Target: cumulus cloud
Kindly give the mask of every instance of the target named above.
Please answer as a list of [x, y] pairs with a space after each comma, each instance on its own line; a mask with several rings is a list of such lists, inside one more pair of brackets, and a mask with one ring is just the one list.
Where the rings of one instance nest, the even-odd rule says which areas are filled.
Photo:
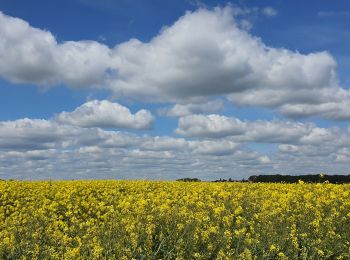
[[[178, 128], [175, 131], [176, 133], [187, 137], [208, 138], [220, 138], [231, 137], [234, 141], [245, 142], [280, 143], [298, 144], [315, 144], [319, 145], [323, 143], [332, 141], [341, 135], [341, 130], [334, 128], [320, 128], [311, 123], [303, 123], [284, 121], [268, 121], [264, 120], [248, 121], [242, 121], [237, 118], [212, 114], [210, 115], [191, 115], [179, 118]], [[342, 135], [346, 135], [344, 132]]]
[[11, 150], [28, 150], [63, 149], [73, 146], [82, 147], [97, 145], [104, 148], [127, 147], [132, 146], [139, 142], [139, 136], [123, 132], [113, 131], [106, 131], [100, 128], [107, 127], [138, 129], [143, 129], [151, 127], [154, 119], [150, 112], [142, 109], [133, 115], [129, 109], [117, 103], [113, 103], [105, 100], [101, 101], [93, 100], [82, 105], [72, 112], [63, 112], [48, 120], [40, 119], [31, 119], [27, 118], [10, 121], [0, 121], [0, 149]]
[[0, 154], [0, 158], [5, 158], [9, 157], [14, 158], [22, 158], [28, 160], [44, 160], [48, 159], [56, 154], [56, 150], [54, 149], [48, 149], [46, 150], [38, 150], [18, 151], [9, 151], [1, 153]]
[[[78, 41], [58, 42], [50, 32], [31, 27], [26, 21], [0, 14], [0, 76], [14, 82], [26, 82], [44, 85], [54, 85], [60, 83], [78, 87], [103, 87], [111, 90], [118, 97], [125, 96], [136, 99], [184, 104], [214, 96], [224, 95], [237, 106], [262, 106], [276, 109], [288, 116], [310, 116], [314, 115], [334, 119], [348, 119], [349, 115], [344, 108], [350, 103], [349, 91], [340, 87], [336, 77], [336, 62], [328, 52], [318, 52], [306, 54], [269, 47], [241, 27], [234, 17], [238, 13], [234, 7], [209, 9], [201, 8], [193, 12], [188, 12], [172, 25], [167, 27], [147, 43], [134, 39], [117, 45], [112, 48], [94, 41]], [[271, 15], [275, 13], [272, 8], [265, 8], [265, 13]], [[173, 108], [179, 110], [188, 108]], [[340, 116], [334, 111], [340, 111]]]
[[201, 103], [178, 104], [176, 104], [170, 108], [162, 108], [158, 110], [159, 114], [163, 116], [176, 117], [181, 117], [192, 114], [200, 114], [204, 113], [204, 114], [216, 112], [224, 108], [224, 102], [221, 100], [212, 100], [207, 102]]
[[138, 136], [130, 134], [113, 131], [105, 131], [99, 128], [83, 128], [76, 126], [62, 124], [53, 120], [31, 119], [26, 118], [12, 121], [0, 121], [0, 149], [5, 150], [18, 150], [22, 151], [54, 149], [67, 149], [70, 147], [80, 147], [98, 145], [103, 148], [118, 147], [129, 147], [138, 142]]
[[350, 162], [350, 149], [348, 148], [342, 148], [336, 156], [336, 162]]
[[294, 153], [298, 151], [299, 150], [298, 146], [289, 144], [282, 144], [278, 146], [279, 151], [285, 153]]
[[64, 140], [64, 138], [68, 138], [77, 135], [77, 129], [73, 127], [61, 126], [60, 128], [58, 125], [47, 120], [31, 119], [26, 118], [13, 121], [4, 121], [0, 122], [0, 149], [25, 149], [29, 150], [46, 149], [52, 148], [58, 143], [62, 143]]
[[207, 140], [203, 141], [193, 141], [189, 144], [195, 154], [204, 155], [209, 155], [220, 156], [233, 154], [236, 150], [237, 151], [240, 145], [237, 143], [231, 141], [225, 140], [214, 141], [212, 140]]
[[209, 115], [191, 115], [179, 118], [178, 128], [174, 131], [178, 134], [190, 137], [196, 137], [219, 138], [233, 136], [240, 137], [238, 138], [253, 141], [261, 141], [270, 142], [274, 139], [280, 139], [286, 136], [290, 137], [301, 136], [306, 132], [302, 131], [305, 127], [301, 124], [295, 124], [287, 122], [278, 122], [260, 121], [246, 122], [234, 117], [230, 117], [214, 114]]
[[151, 159], [169, 159], [174, 157], [173, 153], [168, 151], [147, 151], [136, 149], [129, 152], [131, 153], [127, 154], [132, 158]]
[[229, 118], [229, 117], [212, 114], [213, 115], [191, 115], [179, 118], [179, 125], [175, 132], [175, 133], [186, 136], [191, 137], [222, 137], [243, 134], [246, 127], [245, 123], [236, 118]]
[[62, 83], [74, 86], [100, 86], [109, 75], [108, 68], [108, 64], [110, 60], [110, 49], [105, 45], [92, 41], [69, 41], [62, 43], [58, 43], [54, 36], [50, 32], [31, 27], [29, 24], [21, 19], [8, 16], [0, 12], [0, 55], [1, 59], [0, 66], [0, 75], [8, 80], [19, 83], [30, 83], [44, 85], [52, 85]]
[[[112, 85], [114, 90], [122, 92], [126, 90], [136, 90], [134, 86], [145, 89], [156, 96], [160, 95], [167, 99], [189, 99], [222, 94], [227, 95], [232, 102], [239, 105], [256, 105], [274, 107], [283, 104], [287, 101], [294, 102], [301, 102], [305, 95], [301, 93], [309, 94], [305, 97], [305, 102], [323, 102], [315, 100], [315, 91], [332, 88], [337, 89], [335, 74], [336, 63], [330, 54], [325, 52], [313, 53], [306, 55], [282, 49], [274, 49], [263, 44], [261, 40], [252, 36], [246, 31], [240, 29], [232, 16], [231, 8], [217, 9], [211, 11], [202, 9], [196, 12], [188, 13], [153, 39], [147, 44], [134, 40], [119, 45], [115, 50], [121, 55], [117, 55], [116, 61], [120, 61], [119, 75], [128, 74], [128, 79], [122, 82], [117, 79]], [[267, 96], [254, 98], [256, 92]], [[135, 95], [141, 93], [135, 91]]]
[[[320, 116], [324, 118], [335, 120], [346, 120], [350, 118], [350, 113], [349, 109], [350, 103], [346, 98], [341, 97], [338, 95], [334, 96], [334, 95], [329, 98], [329, 102], [327, 102], [320, 104], [287, 104], [281, 105], [279, 111], [283, 114], [289, 117], [298, 119], [299, 118], [310, 116]], [[347, 95], [344, 96], [350, 96], [348, 93], [343, 93]]]
[[56, 116], [56, 120], [61, 123], [66, 124], [74, 125], [82, 127], [106, 127], [123, 128], [146, 129], [151, 127], [155, 118], [152, 115], [149, 111], [143, 109], [139, 111], [134, 114], [131, 113], [129, 109], [117, 103], [113, 103], [109, 101], [105, 100], [100, 101], [98, 100], [94, 100], [86, 103], [82, 105], [76, 109], [72, 112], [62, 112]]
[[188, 147], [188, 141], [182, 138], [176, 138], [170, 137], [164, 136], [166, 137], [154, 136], [156, 137], [151, 137], [147, 138], [145, 137], [140, 145], [141, 149], [158, 151], [177, 150], [177, 151], [186, 150]]
[[[183, 176], [193, 176], [205, 179], [237, 177], [242, 178], [254, 174], [269, 172], [304, 173], [308, 170], [316, 170], [339, 173], [346, 168], [350, 159], [349, 152], [350, 142], [349, 131], [333, 128], [321, 128], [311, 124], [306, 124], [274, 121], [270, 122], [262, 121], [246, 121], [234, 120], [221, 116], [199, 115], [213, 121], [224, 121], [225, 128], [209, 128], [207, 136], [204, 131], [199, 132], [201, 137], [189, 139], [166, 136], [142, 136], [132, 133], [116, 131], [107, 131], [97, 127], [90, 128], [67, 124], [55, 120], [23, 119], [0, 122], [0, 178], [58, 178], [116, 178], [144, 178], [159, 179], [170, 178], [174, 179]], [[276, 152], [264, 154], [248, 148], [247, 144], [258, 142], [277, 143], [279, 148]], [[227, 136], [214, 131], [221, 131], [228, 133], [229, 127], [233, 127], [234, 136]], [[243, 131], [236, 132], [236, 126], [243, 127]], [[273, 136], [271, 132], [275, 132], [278, 137]]]
[[[20, 119], [12, 121], [0, 121], [0, 178], [40, 179], [55, 178], [149, 178], [157, 179], [168, 178], [179, 178], [183, 174], [205, 178], [213, 178], [218, 172], [228, 174], [225, 169], [240, 168], [249, 164], [257, 165], [262, 163], [257, 153], [244, 152], [249, 160], [241, 158], [242, 151], [245, 149], [242, 144], [229, 140], [222, 139], [216, 140], [197, 140], [193, 141], [182, 138], [163, 136], [141, 136], [126, 132], [104, 130], [98, 127], [82, 127], [77, 125], [67, 124], [53, 118], [49, 120], [37, 119]], [[220, 163], [213, 159], [219, 156], [221, 157]], [[224, 167], [223, 163], [228, 165]]]

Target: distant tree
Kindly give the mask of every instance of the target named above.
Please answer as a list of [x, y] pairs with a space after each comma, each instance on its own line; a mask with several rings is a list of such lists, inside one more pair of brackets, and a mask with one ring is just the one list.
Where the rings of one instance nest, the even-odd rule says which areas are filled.
[[322, 183], [326, 182], [333, 183], [350, 183], [350, 175], [328, 175], [321, 173], [322, 174], [312, 175], [282, 175], [278, 174], [272, 175], [253, 175], [248, 178], [248, 181], [253, 182], [274, 182], [293, 183], [297, 183], [301, 181], [309, 183]]
[[189, 177], [185, 178], [178, 179], [175, 181], [190, 182], [201, 182], [201, 180], [197, 178], [187, 178]]

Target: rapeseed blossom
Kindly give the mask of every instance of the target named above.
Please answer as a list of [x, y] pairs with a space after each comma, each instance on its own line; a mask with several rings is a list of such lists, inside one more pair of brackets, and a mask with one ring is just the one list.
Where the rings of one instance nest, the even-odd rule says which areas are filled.
[[46, 182], [0, 181], [0, 259], [185, 259], [332, 259], [350, 259], [350, 185], [316, 184], [299, 183], [295, 184], [223, 183], [190, 183], [151, 181], [58, 181]]

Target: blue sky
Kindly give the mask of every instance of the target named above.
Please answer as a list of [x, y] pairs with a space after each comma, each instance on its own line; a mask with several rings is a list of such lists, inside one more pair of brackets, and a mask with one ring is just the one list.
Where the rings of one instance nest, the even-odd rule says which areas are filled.
[[241, 178], [254, 174], [275, 173], [297, 174], [326, 172], [336, 174], [348, 173], [350, 159], [349, 112], [350, 98], [350, 51], [348, 47], [350, 40], [350, 4], [346, 1], [308, 1], [301, 5], [291, 1], [171, 1], [113, 0], [47, 1], [13, 1], [0, 2], [0, 136], [0, 178], [38, 179], [57, 178], [123, 178], [172, 179], [190, 176], [208, 179], [224, 177]]

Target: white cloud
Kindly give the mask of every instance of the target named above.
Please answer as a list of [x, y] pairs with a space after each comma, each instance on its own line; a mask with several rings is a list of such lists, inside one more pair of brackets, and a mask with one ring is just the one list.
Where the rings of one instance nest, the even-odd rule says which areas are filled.
[[268, 156], [264, 155], [265, 156], [261, 156], [258, 158], [260, 163], [265, 164], [267, 164], [271, 162], [271, 160]]
[[72, 112], [62, 112], [56, 116], [56, 120], [61, 123], [66, 124], [74, 125], [82, 127], [106, 127], [123, 128], [146, 129], [151, 127], [155, 118], [152, 115], [149, 111], [143, 109], [139, 111], [134, 114], [131, 113], [129, 109], [117, 103], [113, 103], [106, 100], [98, 101], [99, 100], [94, 100], [86, 103], [82, 105], [76, 109]]
[[[336, 128], [321, 128], [309, 123], [303, 123], [284, 121], [268, 121], [264, 120], [248, 121], [242, 121], [237, 118], [211, 114], [213, 115], [191, 115], [179, 118], [178, 128], [175, 131], [176, 133], [187, 137], [206, 138], [223, 138], [228, 137], [237, 142], [250, 142], [271, 143], [292, 144], [315, 145], [320, 145], [328, 142], [332, 142], [341, 136], [346, 139], [347, 134], [344, 133]], [[286, 151], [284, 147], [280, 147]], [[342, 141], [345, 145], [344, 140]]]
[[84, 145], [82, 146], [91, 145], [97, 145], [102, 148], [125, 148], [138, 146], [142, 138], [137, 135], [126, 132], [112, 131], [105, 131], [101, 129], [97, 128], [98, 129], [85, 129], [89, 131], [89, 137], [85, 132], [85, 137], [81, 136], [78, 145]]
[[257, 142], [274, 143], [279, 143], [284, 142], [291, 143], [298, 142], [299, 138], [307, 134], [312, 126], [299, 123], [288, 122], [280, 121], [271, 121], [258, 120], [260, 121], [251, 122], [247, 123], [247, 126], [245, 136], [242, 138], [248, 140]]
[[168, 151], [144, 151], [137, 149], [133, 150], [132, 150], [128, 155], [133, 158], [150, 159], [169, 159], [174, 157], [173, 153]]
[[[192, 141], [181, 138], [162, 136], [151, 137], [138, 135], [125, 132], [107, 131], [97, 127], [92, 128], [66, 124], [54, 119], [49, 120], [29, 119], [18, 119], [20, 120], [0, 122], [0, 178], [40, 179], [57, 178], [154, 178], [158, 179], [167, 178], [179, 178], [184, 174], [206, 178], [212, 178], [218, 172], [227, 174], [226, 169], [240, 168], [248, 164], [260, 164], [259, 156], [255, 153], [247, 160], [240, 157], [242, 145], [236, 142], [224, 139], [214, 140], [200, 140]], [[214, 160], [218, 155], [221, 159], [220, 163]]]
[[140, 145], [141, 149], [148, 150], [160, 151], [173, 150], [186, 150], [188, 147], [188, 143], [185, 139], [181, 138], [164, 137], [154, 136], [156, 137], [144, 138], [143, 142]]
[[28, 119], [27, 118], [13, 121], [0, 121], [0, 150], [28, 151], [33, 150], [60, 149], [68, 149], [71, 147], [79, 147], [99, 145], [99, 146], [104, 148], [115, 147], [129, 147], [134, 145], [139, 142], [137, 136], [129, 134], [113, 131], [107, 131], [97, 128], [83, 128], [75, 126], [63, 124], [50, 120]]
[[21, 83], [31, 83], [43, 85], [50, 85], [62, 83], [74, 86], [101, 86], [108, 76], [108, 64], [110, 61], [110, 49], [105, 45], [92, 41], [68, 41], [60, 44], [50, 32], [31, 27], [28, 23], [20, 19], [7, 16], [0, 12], [0, 55], [1, 59], [0, 66], [0, 75], [5, 78], [11, 81]]
[[[146, 101], [176, 102], [180, 104], [192, 103], [207, 97], [226, 95], [234, 104], [244, 106], [262, 106], [276, 109], [288, 116], [309, 116], [314, 115], [334, 119], [349, 119], [344, 107], [350, 103], [349, 91], [341, 88], [337, 83], [336, 72], [336, 62], [328, 52], [302, 54], [284, 49], [278, 49], [267, 46], [259, 39], [251, 35], [239, 25], [233, 16], [238, 16], [236, 8], [228, 6], [211, 10], [201, 8], [194, 12], [188, 12], [172, 25], [165, 28], [155, 37], [146, 43], [133, 39], [110, 48], [103, 44], [92, 41], [73, 41], [58, 43], [50, 32], [34, 28], [23, 20], [0, 14], [0, 76], [14, 82], [26, 82], [44, 85], [51, 85], [61, 83], [78, 87], [103, 87], [112, 90], [116, 97], [126, 96], [130, 98]], [[272, 9], [264, 9], [266, 13], [273, 14]], [[335, 111], [340, 111], [342, 115], [338, 117]], [[316, 108], [319, 105], [323, 106], [322, 111]]]
[[85, 147], [81, 147], [78, 149], [78, 153], [84, 154], [85, 153], [102, 153], [103, 151], [104, 150], [97, 146], [87, 146]]
[[191, 115], [180, 118], [178, 128], [174, 131], [178, 134], [190, 137], [222, 137], [243, 134], [245, 130], [246, 124], [238, 119], [236, 118], [230, 118], [223, 116], [213, 114], [211, 115]]
[[[179, 178], [185, 175], [204, 179], [225, 178], [242, 178], [250, 175], [269, 172], [290, 173], [320, 172], [341, 173], [348, 167], [349, 157], [350, 138], [348, 132], [334, 128], [320, 128], [310, 124], [273, 121], [244, 121], [229, 120], [222, 116], [207, 116], [211, 120], [226, 121], [227, 126], [244, 125], [244, 131], [236, 135], [226, 137], [209, 128], [209, 139], [206, 138], [203, 131], [200, 132], [203, 137], [192, 140], [163, 136], [142, 136], [125, 132], [108, 131], [97, 128], [82, 127], [64, 124], [54, 120], [23, 119], [0, 122], [0, 178], [103, 178], [137, 178], [170, 179]], [[278, 143], [278, 151], [262, 154], [248, 148], [247, 144], [254, 143], [254, 147], [257, 142]], [[218, 129], [227, 132], [228, 128]], [[273, 137], [272, 132], [277, 133]]]
[[[309, 98], [314, 98], [314, 90], [332, 87], [336, 84], [334, 75], [336, 64], [333, 58], [327, 52], [315, 53], [305, 55], [282, 49], [269, 48], [258, 39], [238, 27], [232, 16], [231, 8], [218, 9], [214, 11], [202, 10], [192, 13], [188, 13], [177, 21], [173, 26], [169, 27], [147, 44], [135, 40], [119, 45], [116, 49], [116, 61], [120, 61], [119, 75], [127, 74], [129, 76], [121, 81], [117, 79], [111, 85], [117, 92], [134, 91], [134, 95], [140, 94], [140, 88], [156, 96], [160, 95], [169, 100], [199, 98], [199, 97], [223, 94], [230, 94], [229, 99], [240, 105], [254, 105], [273, 106], [283, 103], [285, 99], [290, 98], [289, 92], [299, 93], [295, 90], [307, 90], [313, 94]], [[250, 92], [267, 91], [281, 95], [275, 101], [270, 98], [246, 100], [245, 96]], [[294, 94], [294, 98], [299, 101], [301, 97]], [[263, 100], [264, 103], [256, 104], [257, 100]]]
[[309, 129], [311, 130], [308, 134], [301, 137], [300, 142], [303, 144], [320, 144], [328, 142], [331, 142], [337, 138], [337, 135], [339, 139], [341, 132], [334, 129], [330, 129], [314, 127], [315, 128]]
[[268, 142], [276, 143], [281, 142], [293, 142], [299, 138], [311, 132], [314, 126], [307, 124], [278, 121], [266, 121], [262, 120], [254, 121], [242, 121], [237, 118], [212, 114], [210, 115], [191, 115], [179, 118], [178, 128], [174, 131], [178, 134], [190, 137], [200, 137], [215, 138], [232, 136], [241, 141]]
[[210, 140], [211, 141], [205, 140], [207, 141], [193, 141], [189, 144], [195, 154], [203, 155], [220, 156], [233, 154], [234, 152], [238, 150], [239, 146], [239, 144], [231, 141], [225, 140], [214, 141]]
[[338, 162], [348, 162], [346, 163], [350, 162], [350, 148], [342, 148], [336, 156], [336, 157], [335, 161]]
[[47, 149], [52, 148], [58, 143], [63, 142], [65, 138], [68, 138], [77, 135], [79, 131], [77, 128], [64, 126], [59, 127], [58, 125], [47, 120], [31, 119], [26, 118], [13, 121], [0, 121], [0, 149], [24, 149], [28, 150]]
[[298, 151], [299, 150], [298, 146], [294, 145], [286, 144], [282, 144], [278, 146], [278, 148], [280, 152], [289, 153], [293, 153]]
[[222, 100], [212, 100], [207, 102], [201, 103], [178, 104], [176, 104], [170, 108], [163, 108], [159, 109], [159, 114], [164, 116], [175, 117], [181, 117], [192, 114], [211, 113], [216, 112], [224, 108], [224, 104]]
[[[320, 104], [286, 104], [281, 106], [279, 110], [283, 114], [289, 117], [297, 118], [311, 116], [320, 116], [324, 118], [336, 120], [346, 120], [350, 118], [350, 112], [348, 108], [350, 107], [350, 100], [344, 98], [338, 97], [333, 95], [328, 98], [332, 102], [327, 102]], [[350, 97], [347, 93], [346, 96]]]
[[271, 7], [266, 7], [261, 10], [262, 14], [266, 15], [264, 16], [272, 17], [277, 15], [278, 13], [279, 12], [275, 9]]
[[118, 104], [105, 101], [95, 101], [85, 103], [72, 112], [63, 112], [53, 118], [48, 120], [40, 119], [31, 119], [25, 118], [12, 121], [0, 121], [0, 149], [9, 150], [27, 150], [64, 149], [75, 146], [76, 147], [94, 146], [97, 145], [104, 148], [129, 147], [141, 142], [136, 134], [130, 134], [114, 131], [104, 131], [99, 127], [112, 127], [138, 129], [150, 127], [153, 121], [153, 116], [147, 110], [142, 110], [132, 115], [128, 109]]
[[9, 157], [14, 158], [23, 158], [27, 160], [45, 160], [55, 155], [56, 153], [55, 149], [49, 149], [45, 150], [38, 150], [18, 151], [12, 151], [4, 152], [0, 154], [0, 158], [5, 158]]

